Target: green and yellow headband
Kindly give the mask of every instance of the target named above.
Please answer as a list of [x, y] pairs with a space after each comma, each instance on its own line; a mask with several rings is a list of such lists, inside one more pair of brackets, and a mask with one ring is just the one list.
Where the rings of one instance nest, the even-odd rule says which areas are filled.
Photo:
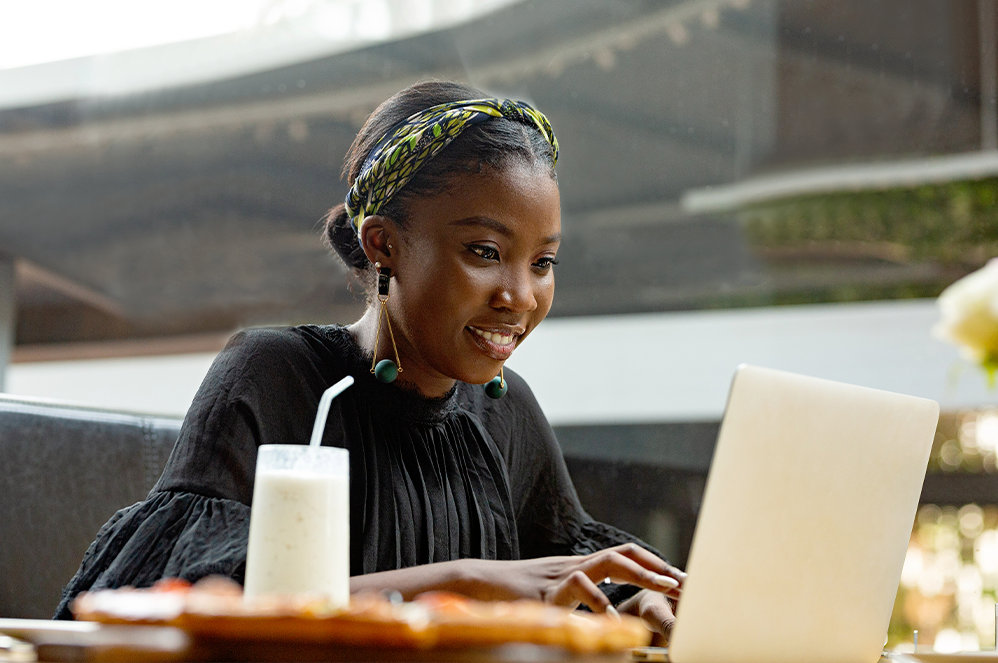
[[494, 118], [502, 117], [523, 123], [540, 131], [552, 148], [554, 162], [557, 162], [559, 147], [550, 124], [544, 115], [525, 102], [507, 99], [477, 99], [440, 104], [416, 113], [388, 132], [372, 149], [345, 199], [346, 212], [359, 233], [362, 221], [368, 216], [374, 215], [401, 189], [410, 181], [421, 166], [437, 154], [467, 128]]

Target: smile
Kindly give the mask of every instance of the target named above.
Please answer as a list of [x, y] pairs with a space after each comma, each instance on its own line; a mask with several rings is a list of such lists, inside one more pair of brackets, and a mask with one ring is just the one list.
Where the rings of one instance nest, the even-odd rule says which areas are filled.
[[504, 361], [509, 358], [516, 346], [518, 339], [523, 333], [504, 333], [500, 331], [492, 331], [469, 326], [465, 328], [471, 332], [471, 338], [477, 347], [493, 360]]
[[472, 327], [468, 327], [473, 333], [487, 341], [503, 346], [512, 344], [514, 340], [514, 335], [504, 335], [498, 332], [492, 332]]

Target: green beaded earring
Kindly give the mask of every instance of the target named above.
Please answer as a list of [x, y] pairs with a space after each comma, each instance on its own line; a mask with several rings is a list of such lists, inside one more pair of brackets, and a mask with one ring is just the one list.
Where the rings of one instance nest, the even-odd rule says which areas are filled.
[[[380, 303], [374, 348], [375, 352], [370, 371], [380, 381], [384, 383], [390, 383], [395, 380], [402, 369], [387, 309], [387, 302], [389, 298], [389, 283], [392, 271], [388, 268], [382, 268], [380, 262], [375, 262], [375, 268], [378, 273], [378, 299]], [[379, 344], [382, 319], [387, 322], [388, 330], [395, 356], [395, 362], [387, 358], [377, 362], [376, 355]]]
[[485, 392], [490, 398], [499, 399], [505, 396], [508, 391], [508, 385], [505, 383], [503, 375], [503, 369], [501, 365], [500, 370], [500, 374], [484, 385]]

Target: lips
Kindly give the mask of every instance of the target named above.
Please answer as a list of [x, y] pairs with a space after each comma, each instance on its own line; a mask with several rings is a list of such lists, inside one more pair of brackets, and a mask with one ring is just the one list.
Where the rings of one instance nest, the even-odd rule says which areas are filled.
[[517, 339], [522, 335], [522, 331], [490, 329], [469, 326], [465, 328], [470, 331], [472, 340], [490, 357], [499, 361], [503, 361], [507, 359], [515, 348]]

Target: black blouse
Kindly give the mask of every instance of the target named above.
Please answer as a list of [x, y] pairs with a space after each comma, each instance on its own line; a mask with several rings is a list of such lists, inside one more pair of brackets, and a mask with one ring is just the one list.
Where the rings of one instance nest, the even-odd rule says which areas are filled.
[[[119, 511], [101, 528], [64, 593], [56, 617], [69, 618], [68, 602], [82, 590], [125, 586], [148, 586], [164, 576], [194, 580], [217, 573], [243, 582], [257, 445], [308, 443], [320, 396], [325, 388], [349, 374], [356, 383], [333, 401], [321, 443], [350, 451], [351, 573], [355, 575], [459, 558], [512, 559], [593, 552], [616, 544], [639, 539], [590, 518], [580, 505], [553, 432], [525, 382], [509, 369], [504, 373], [510, 389], [504, 399], [488, 399], [481, 386], [459, 383], [444, 398], [428, 399], [393, 384], [381, 384], [370, 373], [370, 355], [365, 355], [345, 328], [338, 326], [303, 326], [292, 328], [251, 330], [235, 335], [215, 360], [193, 402], [163, 474], [146, 499]], [[613, 587], [608, 593], [617, 602], [632, 592]]]

